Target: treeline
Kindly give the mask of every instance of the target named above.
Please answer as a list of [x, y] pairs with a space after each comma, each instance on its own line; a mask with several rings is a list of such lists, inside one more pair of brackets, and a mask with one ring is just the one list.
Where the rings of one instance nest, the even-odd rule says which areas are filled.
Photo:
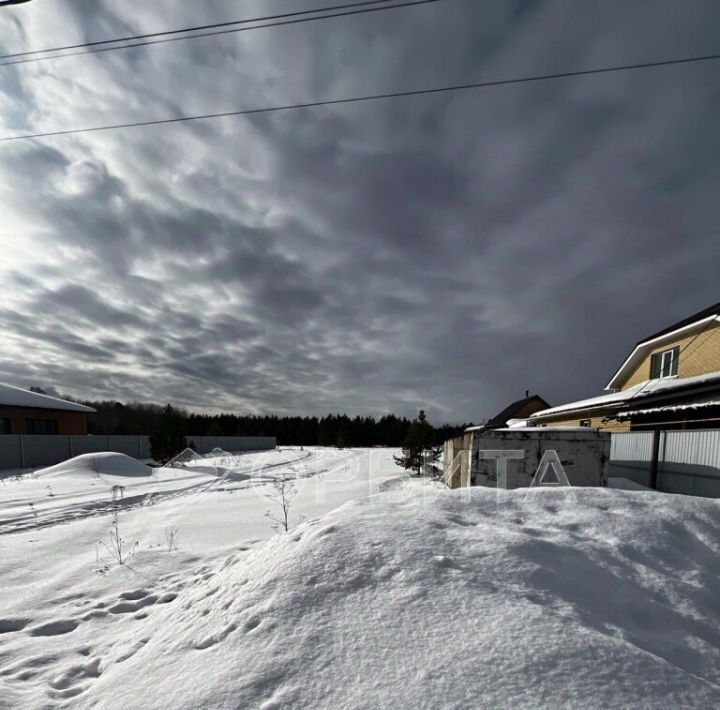
[[[156, 435], [171, 418], [173, 429], [180, 427], [185, 436], [276, 436], [279, 445], [310, 445], [353, 447], [381, 446], [400, 447], [406, 439], [413, 420], [389, 414], [381, 417], [352, 417], [332, 414], [322, 417], [236, 415], [232, 414], [209, 415], [190, 413], [181, 409], [137, 402], [123, 404], [114, 401], [82, 402], [96, 409], [96, 413], [87, 416], [88, 433], [99, 435], [129, 434]], [[434, 442], [439, 445], [446, 439], [456, 435], [469, 425], [444, 425], [432, 427]]]

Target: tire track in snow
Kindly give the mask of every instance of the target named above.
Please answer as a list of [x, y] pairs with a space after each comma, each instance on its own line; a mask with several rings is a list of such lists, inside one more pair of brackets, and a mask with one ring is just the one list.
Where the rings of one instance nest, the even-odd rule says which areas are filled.
[[[221, 487], [229, 483], [241, 481], [250, 486], [270, 485], [274, 478], [256, 479], [255, 475], [294, 465], [312, 458], [321, 459], [320, 452], [314, 451], [306, 451], [301, 456], [281, 461], [243, 469], [228, 469], [214, 480], [197, 482], [187, 486], [165, 490], [148, 490], [113, 501], [109, 499], [78, 503], [45, 511], [32, 510], [11, 518], [0, 520], [0, 535], [25, 532], [65, 524], [79, 520], [111, 514], [116, 511], [123, 512], [192, 495], [204, 495], [225, 490]], [[311, 475], [320, 475], [334, 469], [340, 462], [335, 462], [324, 468], [317, 468]], [[354, 455], [349, 455], [344, 461], [352, 459]], [[244, 486], [239, 485], [236, 489], [241, 491]], [[186, 472], [193, 468], [185, 468]]]

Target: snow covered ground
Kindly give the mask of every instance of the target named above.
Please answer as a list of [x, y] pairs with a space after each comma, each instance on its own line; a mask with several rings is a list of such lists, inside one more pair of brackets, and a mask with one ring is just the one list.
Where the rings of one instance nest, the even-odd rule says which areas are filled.
[[[576, 489], [576, 499], [563, 497], [562, 491], [541, 491], [528, 502], [523, 491], [449, 491], [401, 478], [388, 450], [289, 449], [203, 464], [193, 470], [121, 473], [133, 463], [115, 459], [73, 464], [0, 486], [0, 707], [146, 708], [615, 707], [711, 707], [720, 705], [720, 512], [718, 501], [631, 490]], [[299, 492], [291, 507], [291, 531], [275, 532], [264, 512], [273, 507], [271, 479], [290, 471], [297, 473]], [[139, 549], [126, 565], [118, 565], [97, 541], [108, 539], [114, 485], [126, 486], [117, 520], [128, 550], [136, 540]], [[168, 551], [164, 531], [177, 527], [179, 550]]]

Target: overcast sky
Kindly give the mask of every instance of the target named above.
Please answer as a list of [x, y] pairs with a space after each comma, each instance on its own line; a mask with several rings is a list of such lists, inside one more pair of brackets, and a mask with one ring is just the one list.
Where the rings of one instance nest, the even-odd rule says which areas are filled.
[[[718, 300], [720, 253], [720, 61], [707, 63], [365, 104], [0, 144], [0, 380], [22, 386], [41, 385], [78, 397], [170, 402], [197, 410], [322, 414], [331, 411], [366, 414], [429, 412], [431, 420], [480, 421], [531, 389], [554, 404], [600, 393], [636, 340]], [[0, 119], [4, 135], [291, 103], [719, 52], [720, 3], [708, 1], [446, 0], [435, 5], [0, 69]], [[20, 8], [0, 8], [0, 53], [332, 5], [334, 0], [122, 0], [35, 0]]]

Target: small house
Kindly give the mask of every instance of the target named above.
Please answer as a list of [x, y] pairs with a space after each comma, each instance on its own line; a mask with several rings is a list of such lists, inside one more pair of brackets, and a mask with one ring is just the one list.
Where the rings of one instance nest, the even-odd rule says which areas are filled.
[[50, 434], [83, 435], [87, 433], [86, 415], [96, 411], [88, 406], [6, 384], [0, 383], [0, 434]]

